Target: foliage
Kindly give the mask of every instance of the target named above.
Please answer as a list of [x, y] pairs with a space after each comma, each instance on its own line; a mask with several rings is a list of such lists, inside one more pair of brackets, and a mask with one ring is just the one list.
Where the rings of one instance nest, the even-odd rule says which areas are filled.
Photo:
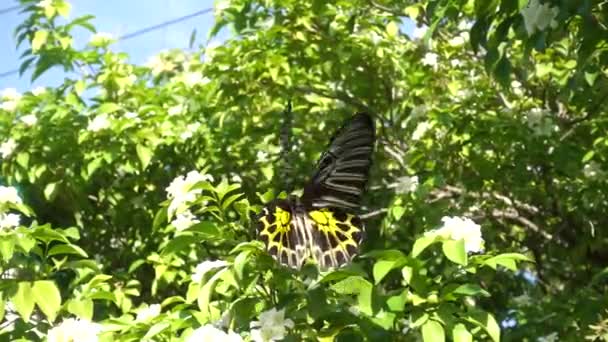
[[[581, 340], [606, 340], [607, 282], [605, 170], [608, 147], [605, 135], [608, 68], [606, 3], [599, 2], [449, 0], [445, 1], [230, 1], [216, 4], [216, 23], [207, 42], [183, 51], [164, 51], [144, 66], [129, 64], [127, 54], [112, 51], [113, 37], [95, 32], [85, 47], [74, 47], [72, 36], [82, 29], [96, 32], [89, 16], [68, 20], [70, 5], [64, 0], [22, 1], [27, 18], [15, 31], [19, 45], [29, 41], [21, 69], [34, 68], [33, 79], [57, 65], [78, 74], [58, 87], [18, 94], [7, 90], [0, 99], [1, 170], [6, 187], [0, 193], [0, 302], [0, 336], [12, 340], [56, 340], [80, 328], [109, 341], [182, 341], [209, 338], [256, 340], [426, 340]], [[367, 236], [361, 255], [345, 268], [320, 273], [313, 264], [296, 271], [278, 265], [255, 239], [250, 217], [275, 196], [285, 196], [279, 136], [288, 100], [293, 102], [293, 144], [288, 153], [293, 184], [304, 184], [330, 135], [343, 119], [359, 110], [374, 114], [379, 128], [370, 188], [362, 208]], [[224, 26], [232, 29], [235, 37], [219, 45], [212, 40]], [[411, 37], [402, 32], [405, 21], [417, 24]]]

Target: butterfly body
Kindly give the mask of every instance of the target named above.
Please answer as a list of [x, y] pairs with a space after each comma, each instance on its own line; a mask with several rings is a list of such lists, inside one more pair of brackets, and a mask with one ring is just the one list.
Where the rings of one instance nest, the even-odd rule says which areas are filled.
[[358, 206], [367, 181], [375, 138], [374, 122], [368, 114], [357, 114], [343, 125], [331, 140], [328, 148], [319, 160], [311, 181], [306, 185], [302, 196], [275, 200], [267, 204], [256, 219], [258, 236], [265, 244], [268, 251], [278, 262], [293, 268], [300, 268], [306, 260], [313, 259], [321, 269], [340, 266], [350, 261], [357, 253], [364, 234], [363, 225], [359, 217], [353, 212]]

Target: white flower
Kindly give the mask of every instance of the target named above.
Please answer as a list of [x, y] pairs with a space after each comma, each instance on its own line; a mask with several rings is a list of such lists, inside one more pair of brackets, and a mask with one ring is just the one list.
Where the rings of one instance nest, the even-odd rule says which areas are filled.
[[443, 226], [437, 229], [426, 232], [425, 235], [435, 235], [443, 237], [444, 239], [459, 240], [463, 239], [465, 244], [465, 250], [468, 252], [481, 252], [484, 248], [484, 241], [481, 232], [481, 227], [470, 219], [465, 217], [448, 217], [446, 216], [441, 219]]
[[410, 116], [413, 119], [415, 119], [423, 116], [427, 114], [428, 109], [426, 105], [422, 104], [417, 106], [412, 109]]
[[210, 324], [201, 327], [194, 330], [190, 336], [184, 342], [201, 342], [206, 341], [213, 342], [217, 341], [222, 342], [243, 342], [242, 337], [234, 332], [231, 331], [227, 333], [217, 328]]
[[23, 115], [20, 119], [25, 125], [29, 126], [33, 126], [37, 121], [37, 117], [33, 114], [29, 114], [24, 116]]
[[355, 316], [359, 316], [360, 312], [360, 311], [359, 307], [355, 306], [350, 306], [348, 309], [348, 310], [351, 314]]
[[549, 116], [548, 117], [549, 111], [538, 108], [535, 108], [528, 112], [526, 116], [528, 127], [533, 130], [535, 134], [541, 136], [545, 136], [550, 135], [554, 128], [553, 122]]
[[0, 203], [9, 203], [20, 204], [22, 203], [22, 199], [20, 197], [16, 188], [8, 186], [0, 186]]
[[420, 27], [418, 27], [416, 26], [413, 31], [411, 36], [412, 36], [413, 39], [421, 39], [425, 36], [428, 29], [428, 26], [424, 25]]
[[256, 157], [259, 163], [260, 162], [267, 161], [268, 159], [268, 153], [260, 150], [256, 153]]
[[220, 260], [216, 260], [212, 261], [208, 260], [200, 263], [195, 267], [195, 270], [192, 276], [192, 281], [196, 283], [201, 283], [205, 274], [213, 269], [226, 267], [230, 264], [226, 261]]
[[261, 313], [259, 317], [259, 321], [250, 322], [251, 334], [252, 341], [258, 342], [275, 341], [283, 339], [288, 331], [284, 328], [294, 328], [294, 322], [290, 319], [285, 319], [285, 310], [283, 309], [277, 311], [275, 307], [271, 309]]
[[406, 194], [410, 192], [412, 192], [416, 190], [419, 184], [419, 181], [418, 176], [411, 176], [413, 177], [406, 176], [402, 176], [404, 177], [400, 177], [396, 180], [398, 181], [396, 188], [396, 192], [402, 194]]
[[181, 114], [184, 112], [185, 107], [183, 104], [179, 104], [174, 106], [173, 106], [168, 109], [168, 115], [173, 116]]
[[87, 128], [89, 131], [96, 132], [106, 129], [110, 127], [110, 123], [109, 118], [107, 114], [101, 114], [97, 116], [90, 122], [89, 123]]
[[150, 57], [145, 65], [152, 70], [152, 74], [156, 76], [162, 73], [162, 72], [171, 71], [176, 67], [174, 63], [164, 58], [164, 52], [159, 55]]
[[71, 318], [63, 320], [62, 323], [48, 331], [48, 342], [98, 342], [98, 334], [103, 330], [100, 324], [90, 322], [90, 321]]
[[8, 214], [0, 214], [0, 229], [8, 229], [16, 227], [20, 225], [20, 221], [21, 217], [17, 214], [10, 213]]
[[514, 79], [511, 83], [512, 90], [515, 95], [521, 95], [523, 94], [522, 85], [519, 81], [515, 80]]
[[428, 54], [427, 52], [422, 60], [422, 64], [434, 67], [438, 66], [437, 65], [438, 60], [438, 56], [436, 53], [428, 52]]
[[179, 231], [185, 230], [195, 224], [199, 223], [200, 222], [188, 209], [187, 211], [177, 214], [176, 218], [170, 223]]
[[230, 6], [230, 2], [226, 0], [222, 0], [224, 1], [217, 1], [215, 4], [214, 9], [215, 15], [221, 15], [222, 12]]
[[53, 2], [53, 0], [40, 0], [36, 6], [39, 7], [44, 8], [52, 6]]
[[124, 117], [128, 119], [134, 119], [138, 118], [138, 114], [135, 112], [129, 112], [125, 113]]
[[90, 39], [89, 42], [92, 46], [99, 47], [106, 46], [110, 44], [115, 41], [115, 40], [112, 34], [103, 32], [100, 32], [93, 34]]
[[421, 139], [432, 126], [428, 121], [423, 121], [418, 124], [415, 129], [412, 135], [412, 140], [417, 140]]
[[527, 6], [520, 11], [520, 12], [524, 19], [524, 25], [529, 36], [533, 35], [537, 30], [541, 31], [546, 29], [549, 25], [553, 28], [557, 27], [557, 22], [555, 19], [559, 13], [559, 9], [556, 7], [550, 7], [549, 3], [540, 4], [539, 0], [530, 0]]
[[597, 162], [593, 161], [590, 162], [583, 167], [583, 173], [586, 178], [588, 178], [592, 179], [597, 177], [603, 173], [600, 166]]
[[466, 35], [460, 35], [453, 38], [448, 41], [448, 44], [453, 47], [458, 47], [464, 45], [466, 41], [465, 36]]
[[17, 146], [17, 144], [14, 139], [11, 138], [6, 141], [0, 145], [0, 154], [2, 158], [6, 158], [10, 156], [13, 153]]
[[230, 325], [232, 319], [230, 311], [225, 311], [222, 315], [219, 320], [214, 323], [214, 327], [215, 326], [219, 328], [228, 328]]
[[212, 182], [213, 180], [212, 176], [205, 174], [206, 175], [201, 174], [197, 171], [191, 171], [185, 176], [187, 177], [181, 176], [176, 177], [166, 189], [168, 194], [168, 198], [172, 200], [168, 209], [169, 214], [171, 214], [184, 205], [195, 200], [197, 194], [201, 193], [202, 189], [192, 189], [193, 186], [202, 181], [207, 181]]
[[375, 31], [371, 30], [370, 29], [369, 35], [368, 35], [371, 41], [374, 45], [376, 45], [384, 38]]
[[14, 100], [18, 100], [23, 96], [14, 88], [5, 88], [2, 92], [0, 96], [1, 99], [9, 101]]
[[553, 333], [543, 336], [537, 338], [536, 342], [555, 342], [560, 341], [559, 336], [557, 332], [553, 332]]
[[18, 100], [10, 100], [8, 101], [3, 102], [0, 104], [0, 108], [6, 111], [10, 112], [14, 112], [18, 105]]
[[451, 66], [455, 68], [461, 66], [463, 64], [461, 60], [457, 59], [452, 59], [450, 62]]
[[182, 140], [186, 140], [192, 137], [195, 132], [197, 131], [201, 124], [197, 122], [187, 125], [186, 129], [180, 136], [180, 137]]
[[201, 72], [188, 72], [183, 75], [183, 82], [189, 87], [193, 87], [197, 85], [203, 85], [209, 82], [209, 78], [203, 76]]
[[159, 304], [153, 304], [151, 305], [146, 307], [140, 308], [137, 312], [136, 321], [141, 322], [143, 322], [151, 320], [160, 315], [161, 311], [161, 305]]
[[32, 90], [32, 94], [36, 96], [39, 96], [43, 94], [47, 91], [46, 87], [44, 87], [38, 86]]

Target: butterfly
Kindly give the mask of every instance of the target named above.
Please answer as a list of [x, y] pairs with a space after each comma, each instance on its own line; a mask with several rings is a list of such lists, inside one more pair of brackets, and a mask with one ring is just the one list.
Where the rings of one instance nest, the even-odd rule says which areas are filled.
[[331, 139], [329, 145], [318, 161], [312, 179], [305, 185], [302, 196], [290, 196], [285, 199], [277, 199], [267, 204], [254, 220], [258, 238], [263, 241], [269, 254], [281, 264], [298, 269], [309, 259], [314, 260], [320, 269], [337, 268], [349, 262], [357, 253], [364, 236], [362, 220], [352, 211], [357, 209], [367, 182], [375, 141], [375, 129], [373, 119], [367, 113], [359, 113], [347, 120]]

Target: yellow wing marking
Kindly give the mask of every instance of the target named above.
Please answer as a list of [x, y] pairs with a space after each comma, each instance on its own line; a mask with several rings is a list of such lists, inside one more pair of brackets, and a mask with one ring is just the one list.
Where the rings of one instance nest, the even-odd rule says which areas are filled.
[[259, 221], [263, 226], [259, 234], [260, 238], [265, 242], [268, 252], [278, 261], [293, 267], [296, 265], [296, 253], [294, 249], [295, 246], [291, 246], [289, 235], [292, 228], [292, 220], [291, 213], [277, 206], [275, 206], [272, 213], [266, 208], [264, 208], [264, 213], [259, 219]]
[[316, 228], [319, 232], [318, 239], [315, 243], [316, 251], [312, 253], [318, 263], [322, 268], [333, 267], [337, 267], [351, 260], [353, 256], [357, 253], [362, 234], [361, 224], [359, 220], [356, 216], [351, 214], [334, 212], [328, 208], [324, 208], [318, 210], [310, 211], [309, 215], [316, 224]]

